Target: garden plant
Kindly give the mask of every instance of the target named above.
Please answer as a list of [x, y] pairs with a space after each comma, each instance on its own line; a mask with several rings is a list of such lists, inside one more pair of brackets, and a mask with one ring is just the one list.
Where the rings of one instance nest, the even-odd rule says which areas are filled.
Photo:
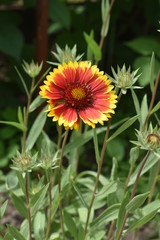
[[[58, 42], [52, 54], [55, 60], [47, 62], [49, 67], [44, 74], [40, 75], [44, 61], [39, 64], [32, 60], [29, 63], [23, 60], [22, 68], [14, 68], [24, 89], [27, 101], [26, 106], [19, 106], [17, 111], [18, 121], [0, 121], [3, 126], [9, 125], [18, 129], [21, 133], [21, 141], [16, 150], [16, 154], [10, 160], [10, 174], [5, 180], [5, 190], [22, 219], [19, 227], [9, 224], [0, 226], [0, 238], [6, 240], [87, 240], [103, 240], [138, 239], [142, 229], [150, 229], [141, 239], [160, 239], [160, 195], [156, 185], [159, 184], [160, 160], [160, 118], [159, 114], [160, 104], [156, 99], [159, 94], [160, 66], [155, 76], [156, 53], [150, 54], [148, 81], [151, 89], [145, 93], [145, 89], [139, 83], [139, 79], [143, 73], [141, 68], [134, 69], [127, 65], [127, 59], [121, 67], [117, 62], [117, 68], [111, 67], [112, 74], [106, 73], [99, 65], [102, 58], [102, 50], [104, 41], [107, 36], [110, 23], [110, 17], [116, 1], [101, 0], [101, 13], [102, 19], [101, 34], [99, 44], [94, 37], [94, 29], [88, 34], [84, 31], [84, 37], [87, 49], [86, 53], [77, 53], [77, 43], [70, 48], [66, 41], [65, 47], [61, 48]], [[123, 141], [123, 134], [131, 132], [129, 140], [123, 150], [128, 149], [127, 161], [129, 166], [123, 175], [119, 173], [120, 165], [125, 165], [125, 161], [117, 159], [120, 153], [107, 157], [106, 152], [117, 148], [116, 141]], [[119, 105], [122, 100], [126, 102], [129, 96], [133, 115], [129, 115], [126, 109], [125, 117], [119, 118]], [[0, 217], [2, 221], [8, 206], [8, 199], [0, 207]], [[90, 168], [86, 169], [80, 165], [84, 154]], [[109, 166], [108, 174], [103, 174], [103, 169], [105, 165]], [[54, 129], [54, 137], [48, 130], [48, 124], [53, 126], [49, 129]], [[27, 81], [22, 75], [22, 69], [27, 75]], [[139, 91], [143, 93], [142, 100], [138, 98]], [[89, 141], [92, 148], [87, 148]], [[28, 76], [30, 81], [28, 85]], [[95, 167], [91, 166], [93, 162]]]

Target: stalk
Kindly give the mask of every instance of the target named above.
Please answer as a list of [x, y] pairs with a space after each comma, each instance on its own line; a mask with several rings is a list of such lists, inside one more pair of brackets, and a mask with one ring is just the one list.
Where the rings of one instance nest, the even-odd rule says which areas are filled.
[[52, 199], [51, 190], [52, 190], [51, 186], [52, 188], [51, 184], [51, 180], [49, 175], [46, 169], [46, 174], [47, 180], [49, 184], [49, 190], [48, 188], [49, 198], [49, 211], [48, 222], [46, 234], [46, 238], [44, 239], [48, 240], [50, 232], [51, 221], [52, 211]]
[[[150, 154], [150, 153], [149, 149], [143, 160], [139, 170], [137, 174], [136, 179], [132, 192], [130, 199], [130, 201], [134, 198], [136, 189], [137, 187], [138, 181], [140, 177], [140, 175], [147, 160]], [[122, 226], [118, 235], [118, 236], [117, 240], [120, 240], [123, 230], [125, 226], [126, 221], [128, 217], [129, 212], [127, 210], [123, 221]]]
[[30, 205], [28, 190], [28, 174], [26, 171], [25, 180], [25, 193], [26, 197], [27, 211], [28, 215], [29, 229], [29, 239], [32, 240], [32, 234], [31, 219], [31, 214], [30, 207], [29, 203]]
[[[67, 139], [69, 131], [69, 129], [68, 129], [65, 134], [65, 135], [62, 145], [61, 155], [60, 159], [59, 174], [59, 184], [58, 188], [59, 190], [59, 194], [61, 191], [61, 175], [62, 169], [63, 159], [64, 149]], [[61, 200], [59, 204], [60, 218], [60, 222], [63, 238], [63, 240], [65, 240], [65, 236], [64, 225], [63, 216], [62, 209], [62, 205]]]

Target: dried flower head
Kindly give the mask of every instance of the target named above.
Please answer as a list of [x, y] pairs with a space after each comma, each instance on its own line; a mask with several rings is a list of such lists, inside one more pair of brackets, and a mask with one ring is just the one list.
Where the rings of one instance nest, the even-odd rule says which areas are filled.
[[33, 59], [32, 62], [29, 64], [23, 60], [23, 63], [25, 64], [22, 65], [25, 72], [32, 78], [34, 78], [39, 75], [40, 72], [42, 68], [43, 63], [42, 61], [40, 65], [37, 64], [39, 63], [34, 63]]
[[110, 85], [111, 81], [103, 72], [100, 72], [96, 65], [92, 66], [87, 61], [77, 62], [71, 62], [71, 60], [68, 64], [64, 63], [56, 68], [47, 76], [47, 80], [44, 81], [44, 85], [40, 87], [40, 94], [43, 98], [47, 98], [49, 103], [48, 116], [53, 117], [53, 121], [58, 121], [59, 126], [63, 125], [67, 129], [69, 128], [78, 130], [79, 126], [79, 121], [81, 118], [83, 122], [93, 127], [94, 128], [96, 123], [104, 124], [104, 121], [108, 120], [114, 112], [114, 108], [116, 108], [116, 100], [117, 96], [113, 90], [114, 86]]
[[121, 89], [123, 94], [126, 94], [127, 90], [127, 89], [134, 88], [142, 88], [138, 86], [133, 86], [138, 79], [141, 74], [140, 73], [137, 77], [136, 75], [139, 69], [136, 70], [131, 72], [131, 68], [129, 67], [127, 71], [126, 68], [125, 63], [122, 68], [121, 70], [119, 66], [117, 66], [117, 73], [115, 72], [113, 68], [111, 68], [112, 70], [112, 74], [113, 72], [114, 80], [112, 77], [112, 81], [115, 83], [116, 87], [120, 88]]

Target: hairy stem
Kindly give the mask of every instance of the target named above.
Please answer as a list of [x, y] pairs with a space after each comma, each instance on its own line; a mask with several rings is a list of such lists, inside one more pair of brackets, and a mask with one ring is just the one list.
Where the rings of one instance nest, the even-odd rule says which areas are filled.
[[26, 199], [27, 209], [28, 215], [29, 229], [29, 239], [32, 240], [32, 232], [31, 219], [31, 215], [30, 208], [29, 204], [30, 204], [29, 200], [28, 187], [28, 174], [26, 171], [25, 180], [25, 191]]
[[[137, 174], [134, 186], [132, 192], [130, 199], [130, 201], [134, 198], [136, 189], [137, 187], [138, 181], [143, 168], [150, 154], [150, 151], [148, 151], [143, 160], [139, 170]], [[120, 240], [123, 230], [125, 226], [126, 221], [128, 217], [129, 212], [127, 210], [123, 221], [122, 226], [119, 232], [117, 240]]]
[[[62, 145], [60, 160], [59, 173], [59, 184], [58, 188], [59, 190], [59, 194], [61, 191], [61, 175], [62, 169], [63, 159], [64, 149], [67, 139], [69, 131], [69, 129], [68, 129], [65, 134], [65, 135]], [[60, 222], [63, 238], [63, 240], [65, 240], [65, 235], [64, 226], [63, 217], [62, 208], [62, 204], [60, 200], [59, 206], [60, 218]]]

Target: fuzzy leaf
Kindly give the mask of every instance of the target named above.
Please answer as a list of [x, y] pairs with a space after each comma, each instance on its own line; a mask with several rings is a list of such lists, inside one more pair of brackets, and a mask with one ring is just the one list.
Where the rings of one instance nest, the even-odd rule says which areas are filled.
[[146, 199], [149, 195], [150, 192], [147, 192], [143, 194], [140, 194], [134, 197], [126, 206], [126, 210], [130, 212], [133, 212], [143, 204]]
[[4, 214], [7, 207], [8, 201], [7, 199], [2, 205], [0, 208], [0, 220], [2, 218]]
[[7, 225], [7, 227], [9, 231], [10, 234], [17, 240], [25, 240], [25, 239], [21, 233], [14, 227], [9, 225]]
[[42, 97], [38, 95], [33, 101], [30, 106], [29, 108], [29, 112], [32, 112], [40, 106], [45, 100], [46, 99], [40, 98]]
[[87, 43], [91, 49], [94, 54], [95, 58], [95, 60], [99, 61], [100, 59], [101, 61], [101, 50], [96, 42], [92, 37], [92, 36], [87, 34], [87, 33], [84, 32], [84, 36]]
[[77, 237], [77, 230], [76, 225], [73, 219], [70, 215], [70, 214], [65, 211], [64, 211], [63, 215], [64, 213], [64, 221], [67, 228], [71, 234], [76, 240]]
[[26, 131], [26, 127], [23, 125], [19, 123], [10, 121], [0, 121], [0, 123], [12, 126], [17, 128], [23, 131]]
[[150, 65], [150, 87], [152, 92], [153, 92], [154, 86], [154, 77], [155, 73], [154, 75], [155, 71], [155, 55], [153, 51], [152, 54]]
[[23, 217], [28, 218], [27, 210], [26, 209], [24, 200], [19, 196], [14, 195], [16, 194], [11, 193], [11, 195], [12, 201], [15, 207], [20, 213]]

